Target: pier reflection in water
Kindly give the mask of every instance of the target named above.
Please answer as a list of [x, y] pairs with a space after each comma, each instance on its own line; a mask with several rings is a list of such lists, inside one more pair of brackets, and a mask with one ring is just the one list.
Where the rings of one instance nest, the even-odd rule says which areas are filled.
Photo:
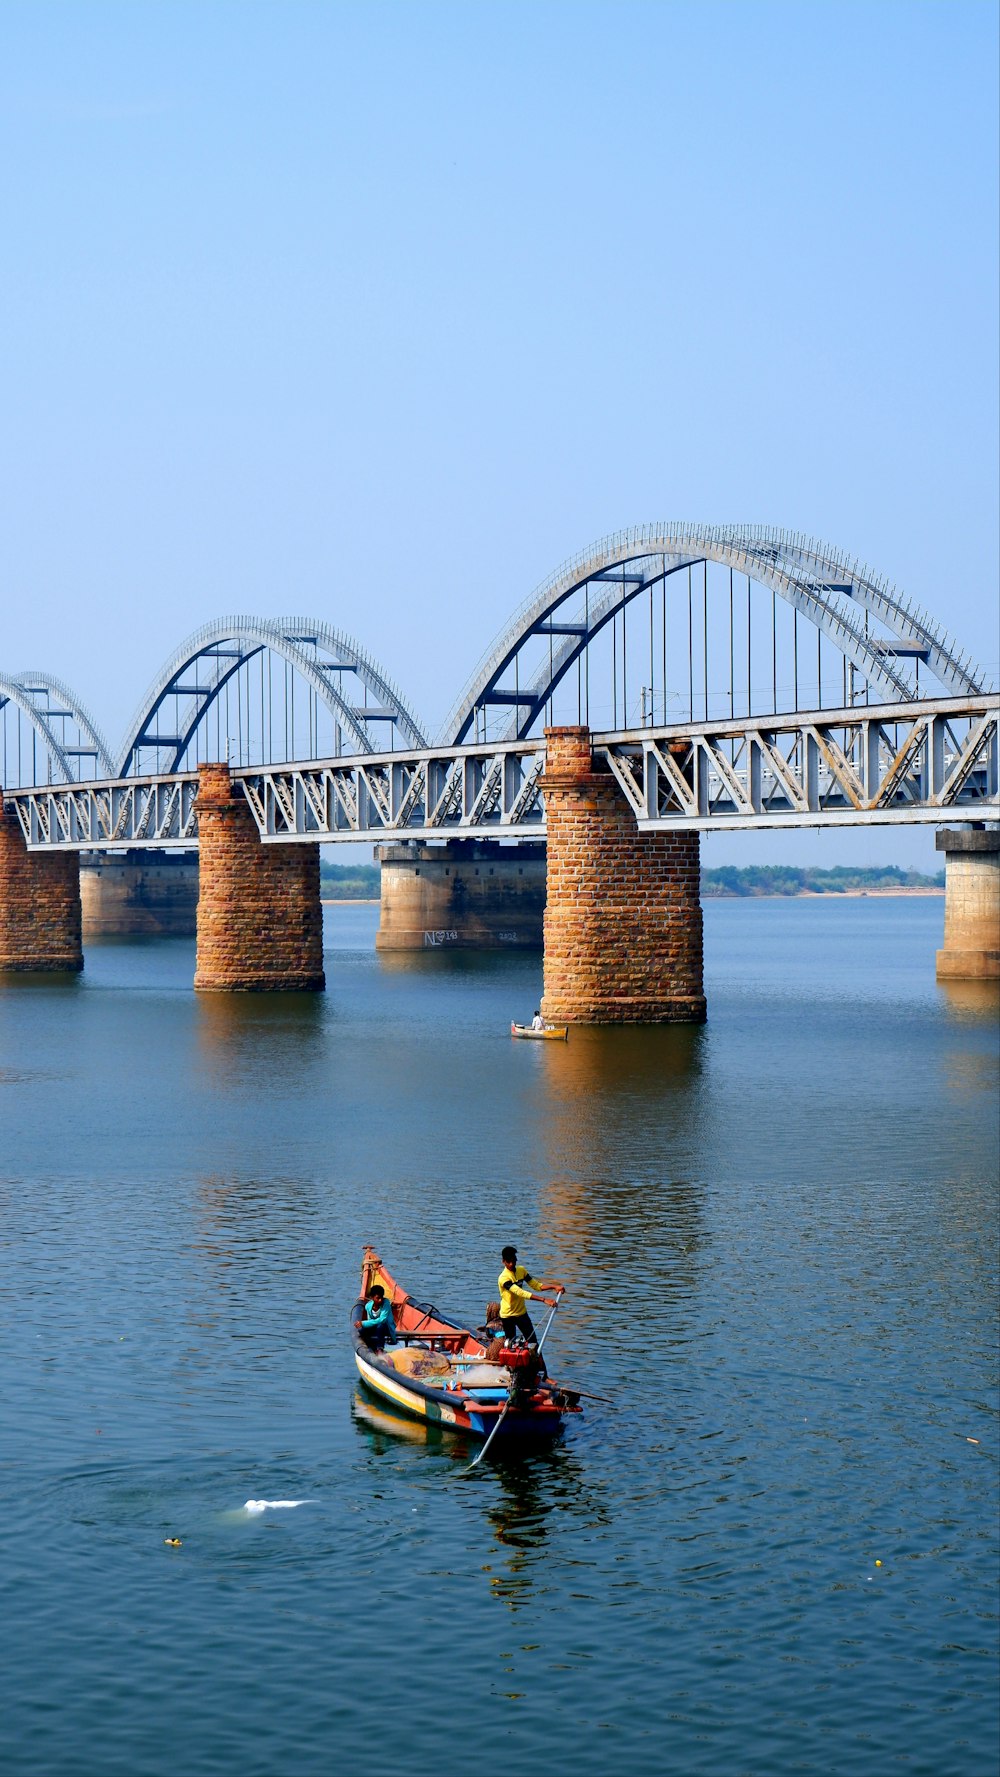
[[1000, 1019], [1000, 980], [971, 980], [948, 979], [937, 982], [938, 989], [954, 1012], [991, 1023], [995, 1026]]

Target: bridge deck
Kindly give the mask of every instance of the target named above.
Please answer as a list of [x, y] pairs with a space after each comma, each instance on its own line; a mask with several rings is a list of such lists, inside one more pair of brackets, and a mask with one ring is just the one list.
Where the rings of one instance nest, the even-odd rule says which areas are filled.
[[[755, 828], [1000, 820], [999, 698], [991, 694], [624, 730], [592, 736], [595, 765], [613, 773], [641, 830]], [[264, 842], [469, 838], [537, 839], [546, 833], [541, 779], [545, 761], [544, 739], [397, 751], [234, 769]], [[16, 811], [29, 850], [189, 847], [197, 844], [197, 774], [189, 772], [13, 789], [4, 799]]]

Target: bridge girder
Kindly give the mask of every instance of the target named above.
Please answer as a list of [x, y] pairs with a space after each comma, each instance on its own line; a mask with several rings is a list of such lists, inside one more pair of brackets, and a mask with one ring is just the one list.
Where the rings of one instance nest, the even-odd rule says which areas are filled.
[[[994, 693], [981, 696], [899, 703], [634, 729], [591, 736], [594, 754], [617, 781], [641, 831], [928, 823], [957, 819], [994, 823], [1000, 818], [1000, 703]], [[545, 835], [544, 778], [547, 742], [544, 738], [238, 768], [233, 773], [265, 843], [455, 838], [525, 839]], [[198, 842], [197, 773], [185, 773], [15, 790], [8, 795], [29, 848], [100, 849], [107, 847], [190, 846]]]

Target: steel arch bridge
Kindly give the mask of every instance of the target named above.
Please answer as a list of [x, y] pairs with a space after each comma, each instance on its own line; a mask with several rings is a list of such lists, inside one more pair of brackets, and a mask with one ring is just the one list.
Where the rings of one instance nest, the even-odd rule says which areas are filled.
[[[265, 839], [539, 835], [544, 830], [542, 726], [553, 721], [582, 721], [631, 804], [639, 826], [846, 822], [999, 818], [997, 706], [981, 672], [934, 620], [855, 560], [803, 534], [757, 527], [652, 525], [606, 537], [563, 566], [536, 590], [497, 637], [461, 693], [438, 742], [432, 746], [403, 696], [372, 657], [343, 632], [312, 619], [232, 616], [207, 624], [181, 644], [152, 681], [116, 754], [110, 751], [85, 708], [60, 680], [39, 671], [0, 679], [6, 786], [30, 845], [190, 844], [196, 840], [195, 767], [204, 760], [229, 759]], [[18, 717], [15, 784], [6, 727], [9, 710]]]
[[[623, 662], [625, 617], [628, 607], [659, 587], [663, 600], [661, 627], [665, 691], [668, 583], [679, 593], [682, 573], [703, 566], [714, 563], [730, 571], [730, 662], [733, 666], [732, 575], [737, 573], [771, 591], [832, 644], [851, 671], [851, 703], [861, 687], [874, 702], [909, 701], [920, 694], [919, 667], [922, 663], [945, 695], [978, 694], [985, 690], [984, 678], [943, 630], [886, 582], [841, 553], [802, 534], [756, 527], [668, 525], [636, 528], [607, 537], [559, 569], [535, 591], [493, 643], [462, 692], [441, 734], [442, 743], [454, 745], [486, 737], [492, 715], [507, 716], [491, 739], [526, 739], [562, 683], [604, 630], [621, 621]], [[706, 599], [701, 641], [707, 659], [710, 639]], [[626, 685], [622, 723], [613, 726], [629, 728]], [[655, 704], [656, 683], [650, 683], [650, 721]], [[650, 642], [650, 680], [655, 680], [654, 648]], [[773, 711], [781, 710], [775, 673]], [[695, 632], [689, 604], [688, 647]], [[735, 682], [730, 674], [730, 715]]]
[[[322, 707], [333, 720], [335, 756], [341, 754], [346, 735], [350, 752], [364, 754], [377, 750], [376, 724], [390, 728], [390, 749], [396, 741], [414, 748], [427, 743], [417, 722], [400, 693], [371, 656], [343, 633], [311, 618], [262, 619], [238, 616], [219, 619], [202, 627], [180, 646], [155, 678], [129, 726], [113, 775], [121, 777], [180, 770], [197, 732], [213, 708], [218, 714], [228, 688], [254, 660], [260, 664], [260, 741], [270, 718], [272, 743], [275, 711], [274, 685], [263, 670], [277, 659], [303, 682], [313, 703], [306, 711], [311, 736], [315, 731], [315, 712]], [[285, 694], [286, 680], [279, 688], [280, 716], [287, 757], [294, 757], [295, 711]], [[247, 683], [247, 724], [258, 711], [250, 711]]]
[[10, 788], [12, 760], [17, 783], [40, 783], [130, 779], [143, 774], [177, 773], [200, 756], [235, 757], [236, 764], [301, 756], [361, 754], [427, 745], [424, 731], [403, 696], [374, 658], [348, 635], [318, 620], [300, 617], [276, 619], [234, 615], [209, 622], [182, 643], [158, 672], [134, 715], [117, 752], [112, 751], [81, 700], [63, 681], [42, 670], [0, 677], [0, 720], [11, 710], [25, 721], [26, 735], [18, 728], [13, 743], [4, 731], [4, 773]]
[[[45, 760], [45, 781], [70, 782], [88, 776], [115, 776], [115, 764], [106, 742], [85, 706], [62, 680], [43, 670], [26, 670], [10, 676], [0, 674], [0, 718], [3, 722], [6, 740], [6, 717], [11, 709], [25, 717], [30, 731], [33, 763], [37, 772], [37, 743], [41, 743]], [[90, 764], [91, 771], [84, 771], [85, 764]], [[20, 751], [20, 724], [17, 744]]]

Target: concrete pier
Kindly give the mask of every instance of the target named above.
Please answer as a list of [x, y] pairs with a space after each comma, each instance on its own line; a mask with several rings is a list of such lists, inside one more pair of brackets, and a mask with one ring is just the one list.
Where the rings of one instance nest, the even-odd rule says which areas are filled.
[[200, 766], [197, 805], [199, 831], [200, 887], [197, 916], [196, 988], [229, 991], [321, 991], [325, 986], [322, 951], [322, 915], [318, 845], [314, 843], [263, 844], [246, 800], [235, 788], [226, 764]]
[[543, 1013], [549, 1020], [598, 1024], [696, 1022], [705, 1020], [698, 832], [643, 834], [613, 776], [594, 767], [588, 728], [575, 726], [546, 729], [547, 761], [541, 784], [545, 798], [548, 840]]
[[1000, 980], [1000, 828], [973, 828], [963, 829], [939, 829], [936, 835], [936, 848], [945, 854], [945, 921], [944, 946], [937, 952], [936, 971], [939, 979]]
[[199, 877], [197, 852], [186, 852], [133, 850], [123, 854], [83, 854], [80, 875], [84, 940], [92, 936], [164, 935], [195, 936]]
[[16, 814], [5, 810], [0, 789], [0, 972], [79, 972], [83, 967], [79, 856], [72, 851], [28, 852]]
[[452, 840], [440, 845], [406, 843], [378, 845], [375, 855], [381, 866], [380, 924], [375, 944], [380, 951], [404, 951], [442, 949], [541, 949], [546, 878], [545, 845], [537, 841], [507, 848], [490, 841]]

